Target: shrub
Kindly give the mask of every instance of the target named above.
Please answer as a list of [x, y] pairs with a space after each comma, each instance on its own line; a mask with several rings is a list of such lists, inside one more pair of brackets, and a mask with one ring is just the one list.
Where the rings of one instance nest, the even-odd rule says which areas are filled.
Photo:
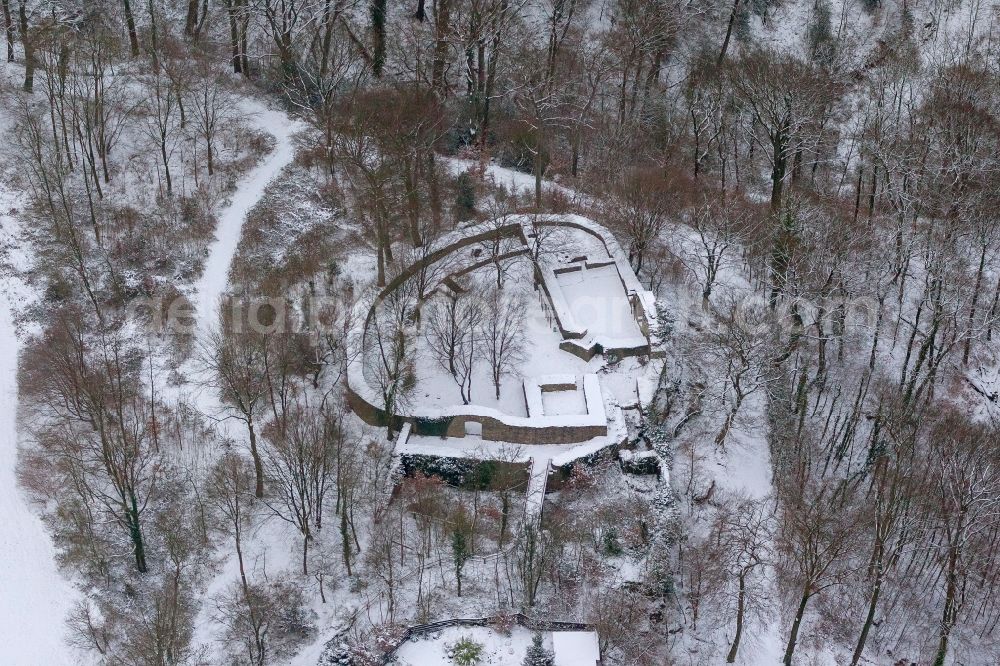
[[602, 538], [604, 553], [611, 556], [618, 556], [623, 552], [616, 528], [612, 527], [604, 531]]
[[498, 633], [504, 636], [510, 636], [513, 628], [517, 624], [517, 620], [516, 616], [502, 613], [496, 616], [491, 623], [491, 627]]
[[420, 417], [414, 417], [413, 432], [420, 435], [445, 437], [451, 421], [451, 417], [430, 418]]
[[403, 454], [400, 459], [402, 469], [405, 476], [411, 477], [418, 473], [439, 478], [450, 486], [469, 489], [488, 490], [498, 486], [507, 489], [523, 484], [527, 482], [527, 468], [515, 469], [502, 468], [494, 461], [481, 461], [469, 459], [415, 454]]
[[456, 216], [459, 221], [465, 221], [471, 219], [475, 216], [476, 208], [476, 196], [475, 183], [470, 173], [468, 171], [460, 173], [455, 182], [456, 193], [455, 206], [455, 212]]
[[476, 466], [473, 479], [471, 482], [475, 489], [484, 490], [489, 489], [496, 474], [497, 467], [495, 461], [482, 461]]
[[453, 663], [459, 666], [475, 666], [480, 663], [484, 649], [484, 645], [475, 641], [469, 637], [463, 637], [447, 647], [447, 655]]
[[536, 632], [533, 638], [533, 643], [528, 649], [523, 662], [523, 666], [553, 666], [554, 660], [553, 654], [543, 646], [543, 641], [541, 633]]

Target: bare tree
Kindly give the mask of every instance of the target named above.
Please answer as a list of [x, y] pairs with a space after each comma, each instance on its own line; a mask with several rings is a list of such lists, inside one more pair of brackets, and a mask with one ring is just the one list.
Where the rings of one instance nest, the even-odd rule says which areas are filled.
[[727, 658], [727, 663], [735, 663], [743, 635], [748, 614], [764, 605], [763, 574], [770, 555], [770, 544], [773, 536], [774, 518], [770, 500], [735, 496], [731, 502], [723, 507], [717, 518], [718, 537], [725, 556], [725, 567], [730, 578], [736, 582], [735, 607], [736, 628]]
[[102, 520], [119, 527], [130, 544], [137, 571], [144, 574], [148, 569], [144, 514], [155, 496], [162, 471], [155, 440], [150, 431], [150, 406], [141, 387], [140, 372], [142, 356], [138, 348], [120, 331], [99, 329], [96, 337], [90, 334], [87, 321], [78, 310], [58, 313], [42, 344], [33, 348], [32, 356], [25, 361], [26, 374], [23, 380], [27, 395], [58, 420], [43, 427], [37, 435], [43, 456], [54, 458], [89, 509], [90, 520], [96, 520], [95, 511], [103, 514]]
[[206, 67], [198, 76], [188, 91], [189, 107], [192, 111], [194, 125], [199, 136], [205, 143], [206, 164], [208, 176], [213, 176], [215, 167], [216, 145], [218, 133], [234, 118], [236, 98], [230, 93], [223, 78]]
[[175, 147], [176, 136], [175, 131], [176, 120], [175, 116], [178, 106], [178, 99], [174, 85], [164, 72], [156, 72], [146, 81], [148, 94], [145, 105], [145, 129], [147, 134], [154, 143], [160, 155], [167, 197], [173, 194], [173, 182], [170, 165]]
[[292, 405], [288, 426], [282, 429], [271, 427], [265, 430], [264, 456], [270, 491], [263, 502], [275, 515], [296, 527], [303, 536], [302, 563], [302, 575], [308, 575], [309, 545], [314, 527], [320, 528], [323, 503], [334, 472], [334, 449], [336, 438], [341, 437], [339, 421], [330, 414], [309, 405], [302, 398]]
[[636, 167], [624, 173], [614, 186], [606, 214], [612, 226], [625, 236], [628, 242], [628, 256], [637, 273], [641, 271], [645, 254], [650, 247], [657, 242], [667, 222], [669, 213], [672, 207], [666, 180], [659, 169]]
[[10, 0], [1, 0], [0, 5], [2, 8], [7, 48], [7, 58], [8, 62], [14, 62], [14, 44], [15, 40], [14, 23], [11, 12], [10, 4]]
[[990, 533], [997, 528], [1000, 511], [1000, 470], [996, 458], [1000, 437], [995, 427], [969, 423], [963, 415], [945, 414], [929, 435], [929, 462], [931, 484], [926, 498], [932, 506], [936, 547], [935, 558], [944, 588], [937, 645], [933, 665], [943, 666], [948, 659], [950, 638], [960, 619], [969, 575], [978, 570], [985, 570], [985, 559], [976, 559], [996, 550]]
[[247, 466], [245, 460], [235, 453], [229, 453], [221, 457], [211, 471], [206, 482], [206, 489], [210, 500], [224, 525], [225, 532], [233, 538], [242, 585], [245, 593], [249, 590], [243, 551], [243, 535], [252, 522], [254, 510], [254, 475]]
[[731, 302], [709, 335], [706, 350], [723, 374], [721, 396], [724, 404], [729, 404], [722, 426], [715, 438], [716, 446], [724, 447], [731, 430], [737, 422], [746, 399], [765, 387], [768, 381], [768, 360], [771, 354], [770, 321], [766, 314], [751, 304]]
[[272, 663], [294, 650], [295, 645], [310, 634], [312, 629], [306, 620], [303, 608], [304, 599], [301, 590], [295, 586], [279, 580], [268, 583], [252, 583], [246, 591], [240, 584], [233, 584], [215, 600], [215, 618], [225, 629], [225, 640], [232, 652], [231, 657], [239, 663], [261, 666]]
[[525, 340], [523, 329], [526, 312], [526, 302], [523, 295], [512, 296], [497, 288], [492, 288], [485, 294], [484, 305], [484, 313], [481, 326], [481, 339], [491, 370], [496, 400], [500, 399], [501, 380], [506, 376], [516, 373], [520, 363], [525, 359]]
[[473, 542], [474, 524], [470, 519], [464, 505], [460, 503], [449, 518], [449, 532], [451, 547], [452, 562], [455, 572], [457, 596], [462, 597], [462, 584], [464, 568], [473, 554]]
[[785, 590], [794, 603], [794, 611], [783, 658], [784, 666], [792, 666], [799, 635], [810, 602], [825, 591], [843, 582], [845, 574], [849, 569], [848, 556], [851, 552], [853, 527], [849, 488], [837, 482], [825, 482], [820, 479], [810, 479], [809, 487], [801, 491], [783, 494], [784, 506], [783, 519], [778, 532], [778, 546], [780, 557], [777, 563], [778, 572], [786, 584]]
[[489, 203], [482, 224], [483, 229], [487, 232], [487, 238], [479, 244], [492, 264], [496, 274], [496, 288], [500, 289], [503, 284], [503, 280], [512, 262], [510, 256], [512, 235], [510, 231], [511, 225], [516, 222], [517, 218], [512, 217], [513, 210], [512, 203], [507, 199], [502, 197]]
[[468, 288], [452, 281], [447, 293], [440, 294], [427, 304], [425, 336], [430, 353], [439, 364], [452, 375], [459, 387], [463, 403], [468, 405], [471, 398], [471, 381], [477, 358], [476, 352], [480, 335], [480, 327], [484, 317], [484, 307], [479, 295], [474, 292], [474, 287]]
[[412, 280], [406, 280], [375, 305], [375, 314], [365, 327], [361, 343], [363, 370], [367, 381], [378, 393], [386, 419], [387, 439], [391, 440], [394, 436], [398, 417], [407, 409], [409, 397], [416, 383], [410, 352], [410, 328], [413, 321], [416, 302]]
[[244, 321], [228, 326], [228, 330], [212, 332], [201, 352], [201, 360], [209, 375], [207, 379], [208, 384], [218, 390], [224, 406], [230, 411], [232, 416], [240, 420], [246, 425], [249, 439], [249, 448], [255, 471], [255, 496], [261, 499], [264, 495], [264, 475], [262, 458], [258, 449], [258, 435], [257, 422], [267, 405], [268, 386], [266, 368], [266, 338], [257, 331], [249, 330]]
[[452, 281], [452, 286], [445, 283], [436, 296], [425, 305], [426, 312], [423, 316], [426, 341], [431, 354], [441, 367], [457, 379], [458, 373], [458, 359], [466, 340], [473, 335], [473, 326], [476, 315], [475, 295], [470, 292], [468, 287]]
[[690, 208], [687, 216], [689, 225], [696, 235], [689, 254], [689, 269], [697, 275], [702, 288], [703, 308], [708, 309], [709, 301], [721, 270], [735, 264], [740, 242], [753, 242], [756, 231], [753, 224], [753, 210], [740, 200], [719, 200], [718, 192], [708, 192]]

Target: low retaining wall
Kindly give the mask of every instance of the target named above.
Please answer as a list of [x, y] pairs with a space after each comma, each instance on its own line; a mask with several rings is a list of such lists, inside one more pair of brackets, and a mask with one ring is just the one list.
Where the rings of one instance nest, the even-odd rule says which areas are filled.
[[[579, 417], [550, 418], [548, 424], [545, 418], [531, 419], [520, 417], [510, 417], [525, 422], [520, 424], [506, 422], [498, 418], [480, 414], [450, 414], [452, 415], [429, 416], [415, 415], [411, 416], [395, 415], [394, 427], [401, 427], [403, 423], [410, 423], [412, 434], [427, 436], [465, 437], [467, 423], [479, 423], [482, 428], [482, 439], [490, 441], [498, 441], [522, 444], [571, 444], [607, 435], [607, 424], [581, 424], [572, 422]], [[346, 392], [347, 402], [353, 412], [369, 425], [384, 427], [390, 424], [385, 411], [371, 404], [348, 385]], [[538, 421], [534, 425], [529, 421]]]
[[586, 343], [573, 339], [562, 341], [559, 346], [561, 350], [568, 352], [586, 361], [590, 361], [594, 356], [601, 355], [614, 358], [619, 360], [628, 357], [648, 355], [654, 357], [662, 356], [662, 352], [652, 349], [648, 343], [643, 341], [630, 346], [621, 346], [621, 340], [612, 340], [608, 347], [602, 338], [598, 337]]
[[627, 435], [623, 433], [620, 441], [608, 442], [598, 448], [596, 446], [591, 452], [576, 456], [572, 459], [567, 459], [566, 453], [552, 458], [546, 486], [546, 493], [555, 492], [562, 489], [567, 482], [572, 478], [573, 471], [576, 466], [593, 467], [603, 460], [611, 460], [621, 448], [627, 444]]
[[467, 423], [478, 423], [482, 425], [482, 436], [483, 440], [528, 444], [568, 444], [587, 440], [608, 434], [606, 425], [575, 425], [571, 424], [544, 426], [522, 425], [512, 425], [490, 417], [459, 415], [452, 417], [448, 430], [448, 437], [465, 437]]

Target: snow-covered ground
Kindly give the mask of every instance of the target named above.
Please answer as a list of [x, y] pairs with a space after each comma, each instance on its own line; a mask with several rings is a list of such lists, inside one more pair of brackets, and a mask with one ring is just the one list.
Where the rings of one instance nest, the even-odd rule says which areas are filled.
[[586, 414], [587, 410], [585, 396], [582, 390], [578, 389], [572, 390], [548, 391], [542, 391], [542, 401], [544, 413], [548, 415], [577, 415]]
[[452, 666], [453, 662], [447, 655], [449, 646], [464, 638], [468, 638], [483, 645], [482, 659], [479, 663], [483, 666], [521, 666], [526, 652], [532, 641], [533, 632], [520, 627], [514, 627], [509, 636], [505, 636], [492, 629], [483, 627], [448, 627], [437, 633], [415, 639], [404, 644], [397, 653], [399, 666]]
[[[599, 367], [603, 362], [598, 358], [592, 365], [558, 348], [562, 338], [543, 309], [541, 293], [532, 290], [531, 264], [523, 257], [510, 262], [504, 289], [513, 295], [519, 293], [525, 297], [527, 308], [521, 327], [525, 337], [524, 354], [516, 373], [502, 378], [500, 401], [496, 400], [489, 365], [484, 361], [477, 364], [472, 375], [472, 404], [495, 408], [507, 414], [518, 416], [528, 416], [521, 378], [549, 374], [566, 374], [577, 375], [595, 371], [591, 367]], [[418, 380], [414, 398], [422, 406], [446, 407], [463, 404], [457, 382], [445, 368], [435, 361], [424, 335], [416, 339], [417, 376]], [[492, 268], [486, 267], [472, 274], [487, 283], [491, 278]]]
[[75, 590], [57, 569], [53, 543], [42, 522], [29, 505], [16, 480], [17, 454], [17, 358], [19, 346], [14, 320], [15, 311], [31, 297], [28, 288], [13, 274], [11, 269], [25, 269], [29, 259], [16, 244], [17, 221], [10, 213], [19, 201], [0, 181], [0, 273], [3, 287], [0, 291], [0, 637], [1, 663], [17, 666], [65, 666], [81, 663], [66, 641], [66, 617], [76, 595]]
[[[0, 569], [0, 645], [4, 646], [1, 663], [22, 666], [57, 666], [83, 663], [80, 655], [67, 644], [66, 616], [79, 593], [62, 577], [56, 565], [54, 547], [44, 525], [19, 488], [16, 479], [17, 453], [17, 356], [19, 348], [14, 320], [15, 312], [32, 298], [31, 290], [13, 274], [28, 267], [30, 259], [17, 244], [17, 222], [12, 212], [20, 202], [0, 181], [0, 211], [3, 288], [0, 294], [0, 411], [0, 529], [0, 550], [3, 554], [3, 565]], [[230, 266], [247, 212], [260, 199], [265, 187], [295, 155], [292, 135], [302, 127], [279, 111], [267, 109], [255, 101], [244, 100], [249, 121], [276, 136], [276, 148], [243, 179], [219, 217], [215, 240], [211, 245], [203, 274], [194, 289], [198, 341], [203, 341], [216, 322], [219, 297], [226, 291]], [[193, 400], [200, 410], [214, 418], [222, 410], [213, 391], [184, 389], [183, 398]], [[164, 399], [183, 395], [179, 387], [160, 386]], [[275, 537], [275, 541], [285, 540], [283, 534]]]
[[641, 338], [642, 334], [637, 324], [616, 267], [612, 265], [593, 268], [586, 268], [576, 271], [558, 274], [557, 278], [576, 321], [585, 327], [589, 334], [611, 338]]
[[[500, 166], [492, 162], [482, 166], [478, 161], [470, 159], [444, 157], [443, 162], [452, 173], [456, 175], [465, 171], [474, 170], [483, 167], [485, 180], [489, 181], [511, 193], [522, 196], [533, 195], [535, 188], [535, 177], [531, 174]], [[580, 195], [574, 190], [545, 179], [542, 184], [542, 192], [557, 192], [570, 199], [581, 199]]]

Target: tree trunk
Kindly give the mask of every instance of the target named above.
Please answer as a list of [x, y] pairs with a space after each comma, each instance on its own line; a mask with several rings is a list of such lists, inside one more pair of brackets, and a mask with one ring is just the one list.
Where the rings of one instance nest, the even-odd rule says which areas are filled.
[[738, 388], [736, 397], [732, 408], [726, 417], [723, 425], [716, 437], [714, 442], [716, 446], [724, 447], [729, 434], [741, 408], [742, 402], [744, 398], [742, 392], [742, 388]]
[[993, 323], [998, 311], [998, 305], [1000, 305], [1000, 279], [997, 283], [987, 319], [989, 323], [987, 328], [986, 341], [992, 341], [993, 337]]
[[958, 549], [952, 545], [950, 550], [948, 564], [946, 596], [942, 617], [939, 642], [933, 666], [944, 666], [947, 657], [950, 632], [956, 622], [957, 610], [956, 604], [958, 591], [957, 580], [957, 571]]
[[506, 533], [508, 528], [510, 508], [510, 499], [508, 493], [505, 491], [501, 493], [501, 512], [500, 533], [498, 543], [499, 547], [502, 549], [505, 543]]
[[386, 26], [387, 0], [372, 0], [370, 7], [370, 18], [372, 33], [372, 66], [374, 78], [381, 78], [385, 62], [386, 50]]
[[742, 635], [743, 629], [745, 609], [746, 574], [741, 572], [739, 576], [739, 588], [737, 602], [736, 630], [733, 642], [727, 657], [727, 663], [734, 663], [736, 658]]
[[783, 184], [787, 166], [786, 147], [787, 149], [787, 138], [782, 130], [778, 130], [775, 134], [772, 141], [772, 147], [773, 151], [772, 188], [770, 203], [770, 208], [773, 213], [778, 213], [780, 210], [783, 191]]
[[878, 558], [876, 576], [873, 586], [868, 610], [850, 665], [855, 666], [858, 664], [863, 653], [870, 629], [873, 625], [874, 618], [881, 590], [882, 574], [881, 554]]
[[166, 149], [166, 142], [165, 137], [161, 139], [161, 156], [163, 164], [166, 184], [166, 193], [168, 197], [172, 195], [172, 181], [169, 164], [169, 161]]
[[242, 61], [240, 55], [240, 47], [239, 32], [234, 4], [234, 0], [226, 0], [226, 5], [230, 28], [231, 61], [234, 73], [238, 74], [242, 74]]
[[344, 503], [341, 507], [340, 531], [342, 543], [342, 554], [348, 578], [352, 575], [351, 570], [351, 558], [347, 519], [347, 514], [346, 497]]
[[10, 8], [10, 4], [9, 0], [2, 0], [2, 7], [7, 45], [7, 56], [8, 62], [13, 62], [15, 58], [14, 51], [14, 25]]
[[411, 242], [414, 248], [420, 247], [422, 243], [420, 231], [420, 199], [415, 180], [414, 160], [408, 159], [404, 161], [404, 178], [406, 191], [407, 209]]
[[302, 572], [304, 576], [308, 576], [308, 544], [310, 536], [307, 532], [303, 534], [302, 562]]
[[804, 592], [799, 605], [795, 616], [782, 662], [784, 666], [792, 666], [792, 660], [799, 632], [806, 608], [811, 595], [807, 592]]
[[245, 572], [245, 568], [242, 549], [241, 537], [238, 531], [235, 537], [235, 545], [241, 579], [242, 587], [245, 595], [249, 593], [249, 588], [247, 578]]
[[141, 573], [146, 573], [148, 569], [146, 560], [144, 544], [139, 517], [138, 503], [134, 493], [130, 493], [130, 505], [126, 509], [126, 517], [129, 528], [130, 536], [134, 549], [134, 553], [137, 569]]
[[497, 54], [501, 46], [501, 30], [497, 25], [493, 39], [489, 58], [486, 69], [486, 77], [484, 85], [481, 126], [479, 139], [483, 148], [487, 147], [490, 124], [490, 119], [491, 101], [496, 79], [497, 59]]
[[973, 295], [968, 318], [968, 330], [964, 344], [963, 357], [962, 361], [963, 365], [968, 365], [971, 350], [972, 336], [971, 332], [974, 325], [975, 317], [982, 284], [985, 262], [986, 253], [988, 244], [984, 242], [982, 246]]
[[123, 0], [123, 4], [130, 47], [130, 53], [132, 57], [138, 57], [139, 53], [139, 44], [137, 36], [135, 22], [130, 0]]
[[202, 0], [202, 4], [200, 16], [194, 32], [194, 38], [196, 43], [202, 33], [208, 14], [209, 7], [208, 6], [208, 0]]
[[19, 7], [19, 24], [25, 61], [25, 73], [23, 85], [23, 90], [28, 93], [33, 92], [33, 84], [35, 63], [33, 39], [29, 35], [27, 13], [25, 4], [26, 0], [21, 0]]
[[241, 70], [244, 77], [250, 78], [250, 72], [248, 48], [248, 34], [250, 18], [246, 5], [246, 0], [242, 0], [241, 4], [242, 10], [242, 22], [239, 27], [239, 50], [241, 62]]
[[731, 15], [729, 20], [725, 37], [716, 63], [717, 67], [722, 65], [725, 59], [728, 50], [736, 20], [738, 15], [738, 11], [740, 0], [734, 0]]
[[264, 478], [262, 460], [257, 447], [256, 434], [252, 419], [248, 419], [247, 423], [248, 427], [249, 437], [250, 451], [254, 466], [255, 474], [255, 498], [262, 498], [264, 495]]
[[386, 265], [384, 246], [383, 234], [379, 230], [376, 235], [377, 235], [377, 285], [383, 288], [386, 284]]
[[323, 17], [324, 29], [321, 45], [321, 59], [319, 76], [320, 80], [325, 80], [329, 65], [329, 59], [334, 23], [334, 17], [331, 11], [331, 4], [330, 0], [325, 0]]
[[[437, 171], [434, 154], [434, 150], [429, 150], [427, 156], [426, 173], [428, 181], [429, 202], [431, 211], [431, 221], [434, 229], [439, 231], [441, 223], [443, 210]], [[1000, 292], [1000, 286], [998, 286], [998, 292]]]
[[185, 23], [185, 35], [189, 36], [193, 35], [198, 22], [198, 0], [188, 0], [188, 4]]
[[446, 96], [446, 88], [444, 80], [444, 71], [448, 50], [448, 39], [450, 32], [449, 24], [450, 20], [450, 0], [438, 0], [435, 18], [435, 46], [432, 67], [432, 87], [440, 97]]
[[542, 188], [542, 181], [544, 169], [541, 146], [541, 142], [539, 141], [538, 149], [536, 153], [533, 168], [535, 179], [534, 187], [535, 203], [536, 210], [541, 210]]

